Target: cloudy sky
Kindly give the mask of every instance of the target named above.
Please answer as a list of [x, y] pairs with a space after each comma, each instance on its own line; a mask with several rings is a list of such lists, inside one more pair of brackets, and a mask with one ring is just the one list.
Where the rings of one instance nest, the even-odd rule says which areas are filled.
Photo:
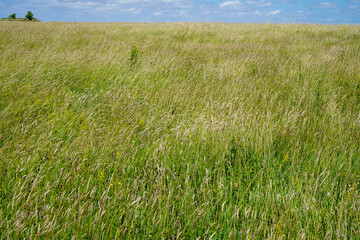
[[327, 0], [323, 1], [295, 0], [177, 0], [0, 0], [0, 17], [6, 17], [13, 13], [17, 13], [17, 17], [23, 17], [29, 9], [32, 11], [36, 17], [43, 21], [69, 21], [92, 22], [162, 22], [181, 21], [204, 22], [257, 22], [265, 23], [269, 22], [288, 23], [311, 23], [334, 24], [360, 24], [360, 0]]

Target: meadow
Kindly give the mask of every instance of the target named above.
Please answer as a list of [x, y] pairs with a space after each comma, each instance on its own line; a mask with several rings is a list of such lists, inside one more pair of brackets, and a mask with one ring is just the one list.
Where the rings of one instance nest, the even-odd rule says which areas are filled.
[[360, 239], [360, 25], [242, 24], [200, 23], [62, 23], [0, 22], [0, 239], [291, 239]]

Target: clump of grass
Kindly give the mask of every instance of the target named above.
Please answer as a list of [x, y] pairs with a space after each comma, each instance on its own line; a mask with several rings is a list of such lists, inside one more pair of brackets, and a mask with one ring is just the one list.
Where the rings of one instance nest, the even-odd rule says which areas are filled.
[[132, 47], [129, 61], [131, 62], [131, 65], [133, 65], [137, 63], [139, 55], [138, 49], [134, 44], [133, 47]]
[[[0, 238], [157, 238], [202, 239], [277, 238], [359, 238], [360, 127], [359, 116], [360, 111], [359, 28], [355, 26], [220, 24], [196, 23], [139, 24], [111, 23], [35, 23], [30, 25], [17, 22], [0, 22], [0, 173]], [[141, 45], [141, 62], [137, 47]]]

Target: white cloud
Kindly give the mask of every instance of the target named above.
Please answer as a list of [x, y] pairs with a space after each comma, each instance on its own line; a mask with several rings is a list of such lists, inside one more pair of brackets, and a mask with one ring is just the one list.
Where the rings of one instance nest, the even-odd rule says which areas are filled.
[[117, 0], [115, 1], [108, 1], [108, 3], [123, 4], [130, 4], [142, 2], [139, 0]]
[[255, 1], [250, 0], [245, 2], [243, 2], [236, 0], [229, 0], [231, 1], [226, 1], [221, 3], [218, 5], [220, 8], [227, 9], [231, 9], [240, 8], [244, 10], [248, 10], [248, 13], [252, 12], [250, 11], [252, 10], [256, 10], [256, 8], [261, 7], [265, 7], [272, 6], [272, 4], [271, 2], [267, 0]]
[[174, 17], [182, 17], [187, 16], [189, 15], [189, 11], [187, 10], [177, 10], [179, 11], [175, 11], [175, 13], [170, 16]]
[[259, 7], [263, 7], [272, 6], [272, 3], [268, 1], [264, 0], [260, 0], [262, 1], [247, 1], [247, 4]]
[[162, 2], [167, 3], [177, 3], [181, 1], [176, 0], [162, 0]]
[[103, 3], [98, 2], [94, 1], [82, 1], [76, 0], [78, 1], [66, 0], [62, 0], [64, 1], [58, 0], [32, 0], [32, 2], [43, 5], [46, 5], [50, 7], [63, 7], [73, 9], [82, 9], [91, 8], [99, 6], [101, 6]]
[[156, 16], [162, 16], [164, 14], [163, 11], [158, 11], [156, 12], [155, 12], [151, 15]]
[[303, 11], [299, 10], [301, 11], [295, 11], [291, 13], [298, 16], [302, 16], [311, 15], [311, 13], [309, 12]]
[[124, 10], [132, 14], [138, 14], [143, 10], [139, 8], [133, 8], [135, 7], [127, 9]]
[[281, 10], [277, 10], [269, 12], [268, 11], [267, 15], [272, 16], [279, 15], [277, 14], [281, 13]]
[[337, 8], [338, 6], [339, 5], [329, 2], [322, 2], [320, 3], [312, 5], [317, 8]]
[[98, 9], [107, 10], [128, 10], [136, 5], [138, 9], [139, 7], [156, 8], [163, 8], [164, 6], [168, 7], [177, 8], [189, 8], [193, 7], [191, 0], [184, 0], [186, 1], [180, 0], [90, 0], [86, 1], [80, 0], [30, 0], [35, 3], [40, 3], [52, 7], [63, 7], [73, 9], [77, 9], [82, 8], [84, 9], [98, 7]]
[[253, 13], [260, 16], [261, 14], [261, 12], [259, 11], [254, 11]]
[[168, 10], [158, 11], [155, 12], [151, 15], [157, 17], [161, 16], [172, 17], [176, 18], [179, 17], [184, 17], [188, 18], [190, 17], [189, 12], [190, 14], [189, 10], [184, 9], [180, 9], [172, 10], [166, 9]]
[[225, 2], [224, 2], [220, 4], [219, 3], [219, 7], [223, 8], [230, 7], [236, 7], [241, 5], [243, 4], [239, 1], [227, 1]]
[[247, 17], [254, 16], [259, 16], [263, 15], [261, 11], [255, 10], [257, 11], [253, 11], [245, 12], [244, 11], [238, 12], [230, 12], [223, 14], [224, 16], [231, 17], [240, 17], [249, 16]]
[[58, 2], [58, 6], [61, 6], [69, 8], [76, 9], [92, 8], [97, 7], [101, 5], [101, 3], [97, 2], [88, 1], [86, 2], [78, 1], [76, 2]]
[[227, 16], [233, 17], [235, 17], [247, 15], [251, 14], [248, 12], [236, 12], [235, 14], [231, 15], [231, 14]]

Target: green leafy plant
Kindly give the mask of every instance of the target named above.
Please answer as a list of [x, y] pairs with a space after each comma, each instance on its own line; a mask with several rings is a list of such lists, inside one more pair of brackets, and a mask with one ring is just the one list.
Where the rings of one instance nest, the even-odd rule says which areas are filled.
[[14, 14], [9, 15], [9, 19], [16, 19], [16, 13], [12, 13]]
[[32, 21], [34, 18], [34, 14], [30, 11], [28, 11], [25, 17], [29, 20]]
[[131, 65], [132, 65], [136, 64], [138, 60], [139, 54], [138, 48], [134, 45], [133, 46], [131, 50], [130, 57], [129, 61], [130, 59]]

